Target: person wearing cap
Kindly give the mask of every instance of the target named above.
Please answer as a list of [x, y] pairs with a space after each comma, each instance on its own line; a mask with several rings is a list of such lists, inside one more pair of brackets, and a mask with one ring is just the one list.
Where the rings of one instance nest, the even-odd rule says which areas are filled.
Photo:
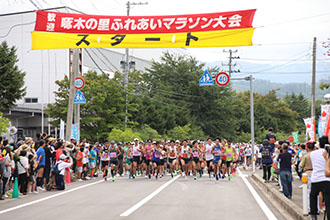
[[106, 182], [107, 180], [108, 169], [110, 157], [109, 152], [109, 146], [110, 144], [108, 140], [106, 140], [103, 147], [101, 148], [99, 152], [101, 164], [101, 168], [103, 172], [103, 177]]
[[118, 156], [122, 155], [121, 154], [120, 150], [118, 148], [115, 144], [115, 142], [113, 139], [111, 142], [111, 145], [109, 149], [110, 161], [111, 174], [112, 178], [112, 182], [116, 181], [115, 180], [115, 175], [118, 170]]
[[271, 168], [273, 161], [272, 152], [273, 154], [273, 149], [270, 144], [268, 140], [269, 139], [264, 139], [262, 143], [263, 146], [259, 150], [262, 156], [262, 161], [261, 161], [263, 169], [263, 178], [266, 184], [267, 183], [268, 183], [270, 179], [271, 175]]
[[37, 163], [37, 181], [36, 179], [38, 189], [40, 190], [44, 190], [43, 185], [43, 180], [45, 165], [45, 149], [44, 151], [45, 146], [45, 142], [44, 140], [40, 140], [39, 143], [39, 147], [36, 153], [37, 155], [37, 159], [36, 157]]
[[141, 149], [139, 144], [139, 140], [140, 139], [136, 138], [134, 140], [133, 148], [132, 146], [133, 154], [133, 159], [132, 172], [133, 176], [132, 174], [133, 179], [134, 179], [136, 175], [136, 171], [140, 169], [141, 159]]
[[[72, 158], [67, 156], [63, 154], [62, 153], [59, 157], [60, 160], [57, 163], [58, 170], [60, 174], [55, 176], [56, 188], [58, 190], [64, 190], [65, 188], [64, 173], [65, 175], [65, 168], [69, 168], [71, 167], [73, 163]], [[69, 159], [69, 162], [65, 162], [66, 159]]]

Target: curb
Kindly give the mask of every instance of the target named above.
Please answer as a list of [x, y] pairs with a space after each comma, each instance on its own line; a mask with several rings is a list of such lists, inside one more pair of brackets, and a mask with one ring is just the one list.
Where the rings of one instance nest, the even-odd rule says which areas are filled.
[[301, 213], [304, 211], [298, 206], [290, 200], [283, 196], [280, 192], [264, 183], [264, 181], [261, 177], [256, 174], [252, 174], [252, 176], [251, 176], [255, 183], [262, 191], [267, 197], [269, 197], [271, 202], [280, 207], [288, 213], [293, 219], [300, 220], [306, 220], [309, 218]]

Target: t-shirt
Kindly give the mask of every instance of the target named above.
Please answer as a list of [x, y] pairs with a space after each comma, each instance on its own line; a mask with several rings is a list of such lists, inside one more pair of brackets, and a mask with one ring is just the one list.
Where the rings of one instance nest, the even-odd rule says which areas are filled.
[[272, 147], [273, 147], [276, 145], [274, 144], [276, 140], [276, 136], [272, 133], [267, 133], [266, 135], [266, 139], [269, 140], [271, 148]]
[[[10, 177], [12, 172], [11, 171], [12, 166], [6, 166], [5, 164], [3, 176], [6, 178], [9, 178]], [[6, 164], [7, 160], [10, 164], [11, 161], [11, 158], [9, 154], [7, 154], [4, 161]]]
[[286, 152], [284, 153], [280, 153], [278, 159], [278, 160], [280, 163], [280, 171], [291, 171], [291, 159], [292, 157], [290, 153]]
[[96, 152], [93, 150], [92, 150], [89, 152], [91, 157], [89, 158], [89, 162], [95, 162], [95, 160]]
[[326, 162], [323, 156], [324, 149], [321, 148], [321, 149], [316, 150], [311, 152], [310, 156], [312, 164], [313, 169], [311, 178], [311, 182], [314, 183], [325, 181], [330, 181], [330, 177], [325, 177], [325, 170]]
[[302, 169], [303, 167], [304, 172], [308, 171], [312, 171], [313, 168], [311, 160], [310, 155], [311, 152], [308, 153], [302, 157], [301, 161], [299, 165]]
[[77, 158], [79, 155], [80, 159], [78, 159], [80, 160], [76, 159], [76, 163], [77, 167], [83, 167], [83, 153], [81, 152], [77, 152], [75, 156]]
[[28, 164], [29, 166], [28, 159], [28, 158], [21, 156], [20, 157], [20, 161], [17, 162], [18, 174], [21, 174], [26, 173], [25, 167], [27, 170], [28, 168]]
[[41, 156], [42, 157], [38, 165], [39, 166], [45, 166], [45, 150], [43, 148], [39, 147], [36, 153], [37, 155], [37, 162]]
[[63, 153], [62, 149], [57, 149], [56, 152], [56, 161], [57, 161], [61, 160], [59, 159], [60, 155], [64, 154]]
[[293, 149], [289, 147], [288, 149], [288, 153], [292, 154], [291, 155], [295, 154], [295, 151]]
[[213, 156], [212, 152], [211, 152], [214, 145], [213, 144], [209, 144], [207, 143], [205, 148], [206, 154], [205, 152], [205, 157], [206, 161], [208, 161], [213, 160]]
[[66, 162], [62, 161], [59, 161], [58, 164], [58, 170], [60, 171], [60, 175], [63, 175], [64, 177], [65, 169], [66, 168], [67, 168], [71, 167], [71, 163]]
[[265, 147], [261, 147], [259, 151], [261, 153], [262, 157], [262, 163], [265, 164], [271, 164], [273, 162], [271, 157], [272, 153], [272, 148], [268, 146], [263, 146]]

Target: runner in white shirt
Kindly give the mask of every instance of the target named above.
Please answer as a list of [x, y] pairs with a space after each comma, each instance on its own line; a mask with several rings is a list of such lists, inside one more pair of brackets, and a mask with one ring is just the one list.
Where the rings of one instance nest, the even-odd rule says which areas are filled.
[[205, 156], [209, 178], [211, 178], [211, 173], [213, 170], [213, 161], [214, 157], [212, 153], [212, 148], [213, 150], [214, 143], [213, 143], [211, 138], [208, 138], [208, 142], [205, 147]]

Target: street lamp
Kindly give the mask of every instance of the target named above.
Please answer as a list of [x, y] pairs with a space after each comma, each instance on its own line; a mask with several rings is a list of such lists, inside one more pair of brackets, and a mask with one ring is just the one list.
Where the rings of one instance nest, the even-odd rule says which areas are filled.
[[232, 78], [229, 80], [243, 80], [250, 81], [250, 115], [251, 133], [251, 139], [252, 157], [252, 164], [253, 172], [255, 172], [255, 160], [254, 137], [254, 112], [253, 87], [253, 76], [252, 75], [242, 78]]

